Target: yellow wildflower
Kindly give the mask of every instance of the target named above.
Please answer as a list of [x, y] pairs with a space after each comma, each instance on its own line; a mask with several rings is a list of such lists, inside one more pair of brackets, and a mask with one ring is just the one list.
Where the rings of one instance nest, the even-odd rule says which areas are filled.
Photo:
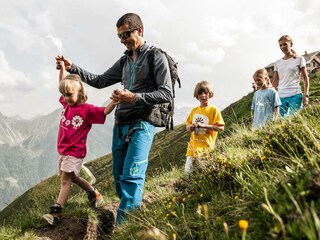
[[248, 229], [249, 222], [246, 220], [239, 220], [239, 226], [242, 231], [242, 238], [240, 239], [244, 240], [246, 239], [247, 227]]
[[239, 226], [241, 230], [246, 230], [248, 228], [249, 222], [246, 220], [239, 220]]

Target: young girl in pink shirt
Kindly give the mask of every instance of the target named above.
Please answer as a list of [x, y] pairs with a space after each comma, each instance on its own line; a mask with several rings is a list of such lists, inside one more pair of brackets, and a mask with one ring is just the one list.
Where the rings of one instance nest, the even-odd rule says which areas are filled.
[[60, 222], [62, 210], [67, 201], [72, 182], [76, 184], [87, 192], [89, 203], [91, 207], [100, 207], [103, 202], [103, 196], [84, 179], [80, 177], [80, 172], [86, 153], [86, 144], [87, 136], [93, 124], [104, 124], [106, 115], [110, 114], [116, 105], [117, 103], [113, 101], [105, 107], [99, 107], [86, 103], [87, 99], [87, 94], [86, 89], [79, 76], [75, 74], [66, 75], [65, 67], [63, 61], [60, 62], [59, 86], [59, 90], [62, 95], [59, 100], [63, 107], [59, 128], [57, 147], [59, 155], [58, 157], [59, 173], [61, 180], [61, 186], [59, 196], [54, 205], [50, 207], [50, 212], [42, 216], [49, 224], [53, 225]]

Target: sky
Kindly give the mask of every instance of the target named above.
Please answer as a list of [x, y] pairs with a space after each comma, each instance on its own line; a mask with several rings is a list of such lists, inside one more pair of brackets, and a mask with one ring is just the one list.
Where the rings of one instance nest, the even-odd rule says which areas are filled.
[[[78, 65], [93, 73], [101, 74], [120, 58], [125, 49], [116, 35], [116, 22], [126, 12], [136, 12], [144, 22], [144, 38], [147, 44], [157, 46], [168, 52], [178, 63], [178, 70], [182, 83], [182, 89], [177, 88], [175, 103], [177, 108], [198, 106], [198, 102], [193, 96], [194, 86], [201, 80], [209, 80], [214, 90], [214, 96], [210, 102], [222, 110], [229, 105], [251, 92], [252, 75], [257, 69], [262, 68], [282, 57], [278, 44], [279, 37], [286, 34], [293, 38], [293, 49], [299, 54], [320, 50], [320, 0], [227, 0], [223, 1], [211, 0], [96, 0], [92, 1], [82, 0], [30, 0], [26, 1], [16, 0], [0, 0], [0, 113], [10, 117], [17, 116], [28, 119], [41, 115], [47, 115], [59, 107], [58, 72], [55, 68], [55, 56], [62, 54]], [[88, 88], [88, 103], [101, 105], [110, 98], [112, 90], [120, 86], [115, 85], [102, 89]]]

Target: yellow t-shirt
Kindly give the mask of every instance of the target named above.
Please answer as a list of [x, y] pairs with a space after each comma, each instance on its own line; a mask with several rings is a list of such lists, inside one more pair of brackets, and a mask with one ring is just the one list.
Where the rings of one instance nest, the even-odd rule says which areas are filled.
[[[210, 105], [206, 107], [201, 107], [199, 106], [192, 109], [186, 121], [186, 125], [188, 126], [192, 124], [199, 123], [209, 125], [224, 125], [224, 121], [222, 117], [221, 113], [219, 109], [213, 105]], [[186, 156], [195, 156], [195, 151], [201, 148], [210, 148], [214, 146], [215, 142], [218, 132], [216, 131], [204, 129], [200, 128], [198, 132], [199, 133], [191, 132], [190, 141], [189, 140]]]

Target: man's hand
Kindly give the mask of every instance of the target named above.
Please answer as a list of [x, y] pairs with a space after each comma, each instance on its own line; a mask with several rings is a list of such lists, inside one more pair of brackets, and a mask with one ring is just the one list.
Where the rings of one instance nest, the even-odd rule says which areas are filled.
[[130, 90], [125, 89], [123, 90], [119, 89], [115, 89], [112, 94], [112, 95], [111, 99], [116, 102], [121, 103], [130, 103], [134, 102], [136, 98], [136, 94], [129, 91]]
[[72, 65], [72, 61], [68, 59], [67, 59], [62, 55], [57, 55], [59, 56], [55, 57], [56, 61], [56, 69], [60, 69], [61, 65], [61, 62], [64, 62], [65, 68], [67, 70], [69, 70], [70, 69]]

